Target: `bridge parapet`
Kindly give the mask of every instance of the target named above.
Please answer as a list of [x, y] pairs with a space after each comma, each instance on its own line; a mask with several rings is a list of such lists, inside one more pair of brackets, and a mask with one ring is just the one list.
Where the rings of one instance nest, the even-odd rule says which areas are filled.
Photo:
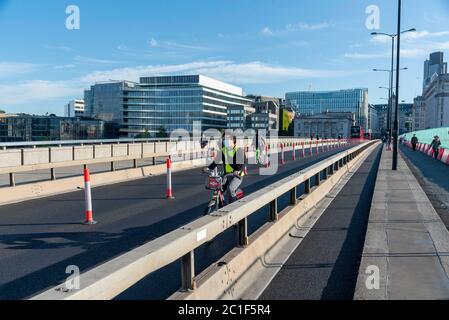
[[[156, 140], [105, 140], [53, 142], [15, 143], [0, 144], [0, 174], [11, 174], [11, 186], [14, 186], [14, 173], [42, 170], [85, 165], [107, 163], [111, 162], [113, 168], [113, 163], [121, 161], [136, 161], [140, 159], [146, 159], [166, 157], [173, 155], [186, 156], [201, 153], [205, 151], [201, 146], [200, 142], [186, 141], [175, 141], [168, 139], [160, 139]], [[280, 138], [276, 139], [268, 139], [267, 143], [276, 149], [282, 143], [289, 146], [296, 144], [301, 148], [303, 142], [308, 144], [303, 147], [308, 148], [310, 140], [295, 138]], [[331, 144], [340, 143], [335, 140], [320, 140], [317, 144], [321, 147]], [[243, 143], [245, 147], [252, 145], [252, 140], [246, 138]]]
[[[74, 291], [66, 290], [63, 284], [32, 298], [36, 300], [67, 300], [112, 299], [152, 273], [178, 260], [182, 262], [183, 289], [172, 298], [183, 299], [204, 297], [213, 298], [221, 298], [249, 266], [259, 260], [263, 253], [291, 228], [295, 225], [300, 217], [322, 200], [350, 169], [377, 146], [378, 142], [374, 141], [361, 144], [335, 155], [253, 194], [219, 211], [213, 215], [204, 217], [166, 235], [133, 250], [81, 275], [82, 289]], [[196, 275], [194, 266], [195, 250], [234, 226], [238, 226], [238, 241], [239, 253], [230, 255], [238, 260], [216, 267], [213, 271], [214, 276], [202, 277]], [[248, 217], [269, 205], [269, 222], [253, 235], [248, 237]], [[278, 209], [278, 199], [289, 193], [290, 206], [281, 212]], [[304, 192], [298, 199], [298, 191], [303, 186]], [[227, 273], [232, 270], [232, 275]]]

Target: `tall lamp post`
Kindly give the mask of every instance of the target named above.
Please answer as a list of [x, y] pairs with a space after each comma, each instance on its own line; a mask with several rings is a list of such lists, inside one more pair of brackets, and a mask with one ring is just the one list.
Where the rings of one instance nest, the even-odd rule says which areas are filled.
[[[399, 32], [395, 34], [391, 34], [380, 32], [375, 32], [371, 33], [371, 35], [376, 36], [386, 36], [391, 38], [392, 47], [391, 64], [391, 69], [389, 70], [375, 70], [378, 71], [386, 71], [390, 72], [390, 89], [389, 98], [391, 99], [393, 96], [393, 90], [394, 80], [393, 75], [395, 70], [394, 69], [394, 54], [395, 44], [394, 42], [395, 38], [400, 38], [400, 35], [405, 33], [412, 32], [416, 32], [416, 28], [409, 29], [401, 32], [400, 30], [400, 26], [399, 25], [398, 31]], [[391, 138], [391, 116], [392, 100], [389, 104], [388, 121], [388, 131]]]
[[393, 159], [392, 170], [397, 172], [398, 166], [398, 149], [399, 145], [398, 141], [399, 119], [399, 96], [400, 98], [399, 92], [400, 74], [399, 70], [400, 66], [400, 57], [401, 49], [400, 45], [401, 33], [401, 21], [402, 1], [398, 0], [398, 22], [397, 29], [398, 27], [397, 45], [397, 59], [396, 64], [397, 68], [396, 75], [396, 88], [395, 111], [395, 117], [393, 133]]
[[[393, 82], [391, 81], [392, 77], [394, 71], [397, 71], [394, 69], [390, 70], [384, 69], [373, 69], [373, 71], [378, 72], [388, 72], [390, 77], [390, 83], [390, 87], [385, 89], [389, 90], [388, 106], [387, 113], [387, 131], [389, 135], [390, 139], [392, 135], [391, 129], [392, 117], [392, 115], [393, 100], [392, 99], [394, 94], [393, 93]], [[409, 68], [406, 67], [399, 69], [399, 71], [408, 70], [408, 69]], [[383, 89], [385, 88], [383, 87], [379, 87]]]

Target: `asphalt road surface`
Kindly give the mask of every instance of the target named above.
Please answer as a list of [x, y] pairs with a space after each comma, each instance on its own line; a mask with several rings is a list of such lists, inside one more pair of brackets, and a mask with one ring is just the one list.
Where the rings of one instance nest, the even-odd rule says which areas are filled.
[[[176, 199], [172, 201], [165, 200], [166, 176], [159, 176], [102, 187], [93, 189], [94, 218], [100, 223], [94, 226], [85, 226], [80, 223], [84, 218], [84, 199], [82, 191], [0, 207], [0, 299], [25, 299], [64, 281], [69, 276], [65, 273], [67, 266], [76, 265], [84, 272], [121, 254], [167, 233], [200, 217], [209, 200], [209, 192], [204, 189], [205, 176], [200, 174], [200, 169], [176, 173], [173, 176], [173, 185]], [[179, 261], [151, 275], [123, 294], [117, 299], [165, 299], [180, 287]], [[276, 176], [257, 176], [255, 166], [250, 166], [250, 176], [246, 178], [243, 187], [247, 195], [253, 192], [330, 156], [342, 150], [335, 150], [292, 162], [290, 153], [286, 153], [287, 164], [281, 167]], [[229, 230], [211, 244], [198, 249], [196, 253], [196, 267], [198, 272], [215, 262], [234, 246], [235, 230]], [[249, 221], [249, 232], [253, 232], [266, 221], [269, 209], [253, 215]], [[288, 205], [288, 194], [280, 204], [280, 208]]]
[[352, 300], [354, 295], [360, 263], [364, 245], [368, 219], [381, 155], [381, 147], [378, 147], [367, 159], [349, 181], [337, 197], [325, 211], [313, 228], [285, 264], [261, 296], [260, 300]]
[[400, 150], [404, 158], [421, 185], [436, 210], [445, 224], [448, 229], [449, 227], [449, 166], [426, 155], [418, 151], [414, 152], [410, 149], [401, 145]]

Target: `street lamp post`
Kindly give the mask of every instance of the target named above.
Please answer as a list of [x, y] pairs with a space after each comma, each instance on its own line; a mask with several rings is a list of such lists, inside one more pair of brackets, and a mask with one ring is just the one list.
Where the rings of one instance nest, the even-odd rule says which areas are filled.
[[[394, 64], [394, 50], [395, 48], [394, 41], [396, 37], [400, 40], [400, 35], [405, 33], [412, 32], [416, 32], [416, 29], [414, 28], [400, 32], [401, 29], [399, 25], [397, 34], [391, 34], [379, 32], [374, 32], [370, 35], [377, 36], [381, 35], [390, 37], [392, 41], [392, 48], [391, 65], [391, 69], [389, 70], [383, 70], [385, 71], [389, 71], [390, 73], [390, 86], [389, 99], [388, 122], [388, 126], [387, 130], [391, 138], [391, 110], [392, 106], [393, 88], [394, 78], [393, 80]], [[397, 75], [398, 74], [400, 70], [398, 66], [396, 70], [397, 71]]]
[[402, 1], [398, 0], [398, 21], [397, 52], [397, 56], [396, 87], [395, 111], [395, 118], [393, 136], [393, 161], [392, 170], [397, 172], [398, 166], [398, 149], [399, 145], [398, 141], [399, 119], [399, 92], [400, 74], [399, 70], [400, 66], [400, 48], [401, 31], [400, 33], [401, 27], [401, 19]]
[[[389, 91], [388, 105], [387, 114], [387, 132], [390, 138], [392, 137], [391, 132], [392, 115], [393, 99], [393, 82], [390, 82], [390, 87], [388, 88], [384, 88]], [[384, 69], [373, 69], [373, 71], [378, 72], [388, 72], [390, 77], [389, 77], [391, 80], [394, 71], [397, 71], [394, 69], [390, 70]], [[399, 71], [408, 70], [408, 69], [409, 68], [406, 67], [399, 69]], [[381, 87], [379, 88], [383, 88], [385, 87]]]

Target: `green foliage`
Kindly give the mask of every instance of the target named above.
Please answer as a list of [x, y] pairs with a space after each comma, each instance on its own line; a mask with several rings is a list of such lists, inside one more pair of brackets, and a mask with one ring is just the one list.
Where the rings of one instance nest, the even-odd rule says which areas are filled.
[[168, 134], [165, 128], [166, 127], [161, 127], [157, 130], [159, 130], [157, 134], [156, 135], [157, 138], [168, 138]]
[[145, 132], [137, 135], [136, 136], [135, 138], [138, 139], [147, 139], [151, 138], [151, 135], [148, 131], [148, 129], [145, 129]]

